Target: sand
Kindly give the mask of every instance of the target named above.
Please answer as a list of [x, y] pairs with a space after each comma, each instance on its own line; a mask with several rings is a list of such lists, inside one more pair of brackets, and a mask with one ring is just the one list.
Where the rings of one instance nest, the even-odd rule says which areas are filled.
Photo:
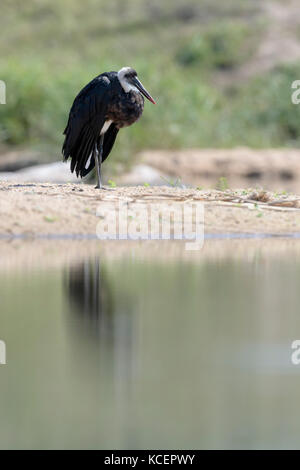
[[246, 233], [271, 234], [291, 234], [300, 232], [300, 198], [295, 195], [268, 193], [251, 190], [230, 190], [224, 191], [210, 190], [184, 189], [176, 187], [120, 187], [109, 190], [100, 191], [89, 185], [81, 184], [68, 184], [64, 185], [48, 184], [1, 182], [0, 187], [1, 209], [0, 236], [7, 237], [25, 236], [29, 237], [52, 236], [71, 236], [76, 235], [90, 237], [96, 237], [96, 227], [101, 218], [97, 212], [108, 205], [121, 203], [129, 208], [135, 203], [143, 203], [149, 205], [150, 203], [173, 204], [177, 207], [189, 202], [204, 203], [204, 228], [206, 234]]

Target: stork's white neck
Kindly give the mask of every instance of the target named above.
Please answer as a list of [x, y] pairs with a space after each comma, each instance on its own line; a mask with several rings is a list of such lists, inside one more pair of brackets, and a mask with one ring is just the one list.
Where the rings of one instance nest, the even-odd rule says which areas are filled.
[[127, 93], [131, 91], [139, 92], [139, 90], [134, 85], [129, 82], [125, 76], [129, 69], [129, 67], [124, 67], [118, 71], [118, 78], [121, 85], [126, 94]]
[[120, 82], [122, 87], [125, 92], [127, 93], [131, 91], [134, 91], [139, 93], [139, 90], [133, 85], [129, 83], [125, 80], [121, 81]]

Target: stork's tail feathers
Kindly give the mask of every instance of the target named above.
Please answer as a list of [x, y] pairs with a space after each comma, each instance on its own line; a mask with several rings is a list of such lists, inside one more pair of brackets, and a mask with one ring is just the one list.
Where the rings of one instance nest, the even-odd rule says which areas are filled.
[[[64, 161], [67, 161], [70, 156], [71, 160], [71, 171], [76, 173], [77, 177], [80, 176], [82, 177], [89, 173], [87, 171], [86, 165], [90, 156], [92, 155], [94, 147], [94, 139], [89, 128], [88, 127], [84, 128], [78, 133], [68, 125], [64, 133], [66, 137], [63, 145], [62, 152], [64, 157]], [[89, 165], [89, 172], [93, 169], [95, 161], [92, 166], [92, 158]]]
[[[93, 170], [95, 166], [94, 152], [96, 144], [99, 149], [100, 139], [100, 135], [95, 142], [95, 139], [90, 128], [86, 125], [80, 132], [71, 128], [68, 124], [64, 132], [65, 138], [62, 150], [65, 162], [71, 157], [71, 172], [76, 172], [77, 177], [84, 177]], [[113, 146], [119, 129], [118, 130], [114, 124], [112, 124], [104, 135], [102, 163], [107, 158]]]

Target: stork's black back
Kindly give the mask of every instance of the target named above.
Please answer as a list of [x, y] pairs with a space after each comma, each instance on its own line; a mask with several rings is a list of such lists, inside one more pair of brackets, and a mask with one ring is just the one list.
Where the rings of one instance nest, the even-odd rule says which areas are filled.
[[[64, 132], [65, 138], [62, 150], [65, 161], [71, 157], [71, 172], [75, 171], [78, 176], [84, 177], [94, 168], [95, 164], [93, 153], [96, 144], [99, 144], [100, 132], [107, 118], [107, 111], [108, 105], [112, 97], [118, 93], [123, 93], [118, 77], [117, 72], [108, 72], [98, 76], [82, 89], [75, 99], [71, 108], [67, 125]], [[119, 130], [113, 122], [104, 135], [102, 162], [109, 156]]]

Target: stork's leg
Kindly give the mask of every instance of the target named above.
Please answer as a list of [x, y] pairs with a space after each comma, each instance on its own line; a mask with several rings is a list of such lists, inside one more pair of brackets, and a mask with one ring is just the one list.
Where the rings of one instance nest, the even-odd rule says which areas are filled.
[[100, 138], [99, 149], [97, 146], [97, 142], [95, 145], [94, 153], [96, 169], [97, 173], [97, 184], [96, 188], [98, 189], [102, 189], [101, 174], [101, 166], [102, 162], [103, 148], [104, 134], [100, 136]]

